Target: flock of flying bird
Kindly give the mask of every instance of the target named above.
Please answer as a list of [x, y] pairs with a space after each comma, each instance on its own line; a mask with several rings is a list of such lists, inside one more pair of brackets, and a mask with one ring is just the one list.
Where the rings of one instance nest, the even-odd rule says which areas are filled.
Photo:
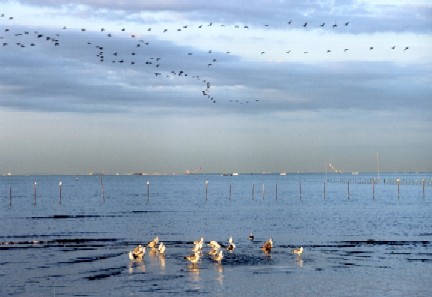
[[[131, 42], [127, 51], [124, 46], [122, 47], [111, 49], [113, 43], [102, 41], [99, 37], [97, 45], [92, 41], [87, 41], [85, 44], [95, 50], [95, 56], [100, 63], [120, 64], [134, 66], [146, 66], [153, 67], [154, 76], [170, 78], [179, 77], [190, 77], [204, 83], [204, 89], [200, 92], [204, 97], [209, 99], [212, 103], [216, 103], [216, 99], [210, 92], [211, 84], [209, 80], [201, 78], [200, 75], [190, 75], [184, 70], [178, 70], [168, 69], [169, 65], [163, 65], [164, 58], [160, 56], [141, 57], [147, 52], [143, 49], [150, 46], [151, 41], [146, 41], [142, 39], [137, 39], [137, 34], [129, 34], [125, 28], [118, 29], [116, 31], [109, 31], [104, 28], [100, 28], [100, 33], [108, 39], [116, 37], [122, 38], [129, 37]], [[38, 46], [42, 40], [56, 47], [61, 47], [62, 43], [62, 34], [58, 33], [50, 36], [38, 31], [27, 31], [11, 32], [10, 28], [6, 25], [0, 38], [3, 48], [11, 45], [15, 45], [21, 48]], [[209, 69], [218, 63], [218, 59], [216, 56], [211, 56], [214, 52], [210, 49], [208, 50], [209, 58], [202, 66]], [[319, 28], [330, 27], [335, 29], [339, 26], [336, 22], [329, 26], [323, 22], [314, 26]], [[310, 22], [302, 22], [297, 24], [296, 28], [308, 28], [312, 27]], [[194, 52], [184, 52], [180, 60], [187, 62], [187, 56], [193, 56]], [[233, 25], [234, 30], [241, 29], [249, 30], [250, 25]], [[211, 21], [206, 25], [199, 25], [196, 29], [202, 29], [205, 27], [219, 26]], [[8, 16], [2, 13], [0, 19], [11, 21], [15, 20], [13, 16]], [[173, 30], [178, 32], [186, 30], [191, 28], [191, 26], [185, 25]], [[153, 34], [157, 30], [150, 27], [143, 30], [149, 35]], [[247, 100], [235, 100], [231, 99], [229, 102], [242, 104], [250, 102]], [[293, 21], [289, 20], [286, 24], [287, 26], [294, 27]], [[348, 27], [351, 22], [345, 22], [340, 25], [342, 27]], [[163, 34], [173, 29], [164, 28], [161, 32]], [[86, 33], [87, 28], [82, 28], [77, 30]], [[62, 26], [62, 31], [68, 30], [67, 26]], [[266, 54], [265, 50], [257, 53], [261, 55]], [[222, 27], [233, 27], [223, 24], [218, 24]], [[368, 50], [373, 51], [375, 46], [370, 46]], [[290, 54], [292, 50], [286, 50], [285, 53]], [[226, 55], [230, 55], [232, 51], [226, 51]], [[332, 49], [327, 49], [326, 52], [331, 53]], [[404, 51], [408, 50], [409, 46], [405, 46]], [[397, 46], [392, 46], [391, 49], [395, 50]], [[350, 51], [346, 47], [343, 52]], [[310, 51], [304, 51], [307, 55]], [[265, 28], [271, 25], [264, 25]], [[221, 53], [217, 53], [221, 57]]]
[[[147, 248], [161, 257], [165, 257], [166, 248], [165, 244], [159, 240], [159, 237], [157, 236], [145, 246], [139, 245], [129, 252], [129, 259], [132, 261], [136, 260], [141, 262], [145, 256]], [[237, 248], [232, 237], [230, 237], [226, 245], [219, 244], [217, 241], [213, 240], [206, 244], [210, 249], [207, 254], [212, 260], [218, 263], [221, 263], [224, 257], [223, 249], [232, 253]], [[203, 236], [198, 240], [193, 242], [192, 254], [183, 257], [193, 265], [195, 265], [200, 262], [204, 254], [204, 250], [205, 242]], [[264, 242], [261, 249], [267, 256], [271, 253], [273, 246], [273, 242], [271, 238]], [[300, 257], [304, 250], [302, 246], [299, 248], [293, 249], [290, 251]], [[251, 232], [248, 239], [254, 242], [254, 236]]]

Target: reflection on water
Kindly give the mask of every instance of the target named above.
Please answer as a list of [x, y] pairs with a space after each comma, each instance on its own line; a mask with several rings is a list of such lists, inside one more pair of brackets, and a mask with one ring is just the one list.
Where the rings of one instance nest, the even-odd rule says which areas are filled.
[[165, 271], [166, 266], [166, 262], [165, 255], [161, 255], [159, 256], [159, 260], [160, 266], [162, 271]]
[[297, 266], [301, 268], [302, 266], [303, 268], [303, 260], [301, 255], [297, 255], [299, 256], [296, 256], [296, 262]]
[[222, 264], [220, 263], [215, 263], [215, 265], [217, 272], [218, 272], [217, 277], [216, 279], [219, 285], [223, 285], [224, 283], [224, 269]]
[[198, 265], [196, 264], [189, 264], [188, 267], [188, 274], [192, 282], [192, 286], [195, 291], [199, 291], [201, 288], [201, 280], [200, 269]]
[[143, 260], [131, 260], [128, 265], [128, 270], [129, 274], [132, 274], [138, 272], [142, 273], [146, 272], [146, 266]]

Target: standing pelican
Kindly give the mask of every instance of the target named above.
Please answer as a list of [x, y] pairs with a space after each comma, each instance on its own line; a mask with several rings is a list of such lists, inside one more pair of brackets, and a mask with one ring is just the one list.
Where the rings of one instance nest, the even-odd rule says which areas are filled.
[[166, 247], [163, 243], [164, 242], [160, 242], [158, 249], [159, 253], [160, 256], [164, 256], [165, 255]]
[[223, 252], [221, 249], [218, 254], [213, 257], [215, 258], [213, 258], [216, 262], [221, 263], [221, 262], [223, 258]]
[[133, 249], [135, 250], [130, 251], [128, 255], [130, 260], [136, 260], [136, 259], [140, 260], [144, 257], [146, 249], [146, 248], [141, 245], [138, 245], [138, 246]]
[[147, 244], [147, 247], [152, 248], [156, 248], [157, 244], [159, 243], [159, 239], [158, 236], [156, 237], [151, 241]]
[[265, 242], [262, 247], [262, 250], [267, 254], [271, 252], [273, 246], [273, 242], [271, 238]]
[[236, 246], [233, 241], [233, 239], [231, 236], [228, 241], [228, 242], [227, 250], [229, 251], [233, 251], [236, 247]]
[[303, 250], [303, 247], [301, 247], [297, 249], [292, 249], [292, 253], [297, 254], [299, 256], [301, 256], [303, 252], [304, 248]]
[[195, 264], [199, 262], [200, 258], [200, 254], [199, 252], [195, 252], [194, 254], [187, 256], [184, 257], [184, 259], [185, 259], [192, 263], [193, 264]]

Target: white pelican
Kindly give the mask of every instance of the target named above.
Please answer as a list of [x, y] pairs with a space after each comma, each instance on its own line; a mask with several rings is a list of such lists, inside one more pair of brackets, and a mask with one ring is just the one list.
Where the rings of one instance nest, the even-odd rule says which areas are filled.
[[214, 249], [220, 249], [221, 246], [220, 245], [217, 241], [213, 241], [213, 240], [207, 245], [213, 248]]
[[158, 244], [159, 240], [158, 236], [156, 237], [146, 245], [150, 248], [156, 248], [157, 244]]
[[202, 248], [204, 243], [204, 239], [202, 236], [201, 239], [197, 241], [194, 241], [194, 246], [192, 250], [194, 252], [201, 252], [202, 250]]
[[159, 255], [165, 255], [166, 247], [163, 243], [164, 242], [160, 242], [158, 249], [159, 253]]
[[141, 259], [144, 257], [146, 250], [146, 248], [141, 245], [138, 245], [138, 246], [133, 249], [135, 250], [130, 251], [129, 254], [129, 258], [130, 260]]
[[217, 262], [221, 263], [221, 262], [223, 258], [223, 252], [224, 251], [220, 250], [219, 253], [216, 254], [213, 259]]
[[292, 249], [292, 253], [299, 255], [299, 256], [302, 255], [304, 249], [302, 248], [304, 247], [301, 247], [297, 249]]
[[263, 244], [262, 249], [266, 254], [271, 252], [271, 250], [273, 246], [273, 242], [271, 238]]
[[233, 241], [233, 239], [231, 236], [228, 241], [228, 245], [227, 250], [229, 251], [233, 251], [236, 247], [236, 246]]
[[202, 245], [204, 243], [204, 239], [202, 236], [199, 240], [192, 242], [196, 245], [200, 243]]
[[197, 264], [200, 259], [200, 254], [199, 252], [195, 252], [194, 254], [187, 256], [184, 257], [184, 259], [185, 259], [192, 263], [193, 264]]

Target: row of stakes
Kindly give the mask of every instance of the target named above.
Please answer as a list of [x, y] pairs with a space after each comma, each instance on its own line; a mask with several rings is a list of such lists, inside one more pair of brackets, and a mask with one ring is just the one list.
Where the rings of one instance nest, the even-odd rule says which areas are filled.
[[[33, 184], [34, 200], [34, 206], [37, 202], [37, 183], [36, 180]], [[62, 205], [62, 186], [63, 184], [61, 180], [59, 183], [59, 204]], [[105, 203], [105, 192], [102, 177], [100, 177], [100, 182], [102, 193], [102, 198]], [[147, 184], [147, 202], [149, 202], [150, 196], [150, 181], [147, 181], [146, 186]], [[209, 182], [205, 180], [205, 196], [206, 202], [208, 199], [208, 188]], [[400, 179], [396, 179], [397, 189], [397, 193], [398, 199], [400, 196]], [[10, 186], [9, 191], [9, 204], [12, 205], [12, 186]], [[372, 198], [375, 199], [375, 183], [373, 180], [372, 185]], [[326, 181], [323, 184], [323, 198], [326, 199]], [[422, 188], [423, 198], [425, 198], [425, 182], [423, 179], [422, 184]], [[347, 185], [347, 190], [348, 200], [350, 197], [350, 183], [348, 180]], [[300, 181], [299, 186], [299, 198], [302, 199], [302, 185]], [[255, 184], [252, 185], [252, 200], [256, 199], [255, 198]], [[265, 186], [266, 185], [262, 184], [262, 199], [266, 198], [265, 197]], [[230, 182], [229, 187], [229, 198], [231, 201], [232, 191], [232, 186]], [[276, 184], [275, 193], [275, 199], [278, 199], [278, 184]]]

